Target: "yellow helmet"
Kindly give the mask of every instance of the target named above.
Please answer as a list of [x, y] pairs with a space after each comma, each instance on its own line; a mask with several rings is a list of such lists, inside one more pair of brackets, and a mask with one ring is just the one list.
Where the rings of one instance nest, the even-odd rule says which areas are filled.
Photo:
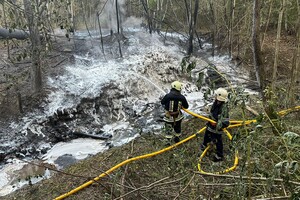
[[218, 88], [215, 92], [216, 98], [218, 101], [226, 102], [227, 101], [228, 93], [226, 89], [222, 88]]
[[182, 87], [182, 83], [178, 81], [175, 81], [171, 83], [171, 88], [173, 88], [179, 91], [181, 91]]

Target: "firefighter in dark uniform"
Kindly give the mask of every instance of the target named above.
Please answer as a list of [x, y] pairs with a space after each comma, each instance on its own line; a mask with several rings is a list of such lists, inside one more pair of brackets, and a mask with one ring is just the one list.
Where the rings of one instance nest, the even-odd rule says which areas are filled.
[[218, 88], [215, 92], [215, 99], [211, 108], [209, 118], [215, 121], [217, 123], [214, 123], [208, 122], [206, 131], [204, 135], [204, 140], [200, 148], [203, 152], [206, 147], [207, 147], [208, 143], [213, 142], [216, 146], [216, 153], [213, 158], [213, 161], [218, 162], [223, 160], [223, 145], [222, 136], [223, 132], [222, 129], [228, 127], [229, 125], [229, 118], [227, 100], [228, 96], [228, 92], [223, 88]]
[[187, 101], [185, 97], [181, 94], [182, 85], [179, 81], [175, 81], [171, 83], [171, 89], [169, 93], [165, 95], [161, 101], [161, 103], [165, 110], [165, 115], [163, 119], [165, 122], [165, 126], [164, 128], [165, 132], [165, 136], [169, 141], [172, 140], [176, 143], [180, 141], [179, 137], [181, 136], [181, 124], [184, 117], [181, 111], [181, 107], [187, 109], [189, 106]]

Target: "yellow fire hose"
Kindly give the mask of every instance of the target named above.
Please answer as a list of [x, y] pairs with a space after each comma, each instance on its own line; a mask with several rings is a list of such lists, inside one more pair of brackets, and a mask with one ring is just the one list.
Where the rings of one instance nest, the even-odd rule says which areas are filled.
[[[203, 174], [222, 174], [227, 173], [231, 171], [235, 170], [238, 164], [238, 153], [237, 149], [235, 152], [235, 156], [234, 165], [231, 167], [221, 171], [215, 172], [206, 172], [201, 169], [201, 162], [202, 160], [205, 156], [208, 150], [210, 149], [211, 145], [208, 145], [199, 158], [198, 167], [199, 172]], [[230, 140], [232, 140], [232, 136], [231, 135], [228, 131], [229, 130], [223, 129], [226, 134]]]
[[[208, 145], [199, 158], [198, 167], [199, 172], [205, 174], [222, 174], [227, 173], [231, 171], [235, 170], [238, 164], [238, 153], [237, 149], [235, 152], [235, 156], [234, 165], [231, 167], [221, 171], [215, 172], [206, 172], [201, 169], [201, 162], [202, 160], [205, 156], [208, 150], [210, 149], [211, 145]], [[245, 124], [246, 125], [257, 121], [255, 120], [248, 120], [246, 121], [230, 121], [230, 123], [234, 123], [235, 124], [231, 125], [228, 127], [227, 128], [231, 128], [241, 126]], [[186, 109], [183, 109], [183, 110], [191, 115], [205, 120], [213, 123], [217, 123], [216, 122], [208, 118], [204, 117]], [[232, 136], [226, 128], [224, 129], [223, 130], [231, 142], [232, 139]]]
[[284, 110], [278, 112], [278, 115], [283, 116], [293, 111], [296, 111], [300, 110], [300, 106], [298, 106]]
[[155, 156], [161, 154], [174, 148], [196, 137], [196, 134], [198, 134], [206, 130], [206, 127], [204, 127], [195, 134], [192, 135], [186, 138], [181, 141], [163, 149], [152, 153], [143, 155], [128, 159], [116, 165], [98, 176], [93, 179], [66, 193], [60, 196], [55, 198], [55, 200], [60, 200], [65, 198], [87, 187], [93, 183], [110, 174], [110, 173], [124, 165], [134, 161], [138, 160]]
[[[208, 150], [210, 149], [211, 145], [208, 145], [199, 158], [198, 167], [199, 172], [203, 174], [222, 174], [227, 173], [231, 171], [235, 170], [238, 164], [238, 153], [237, 149], [235, 152], [235, 156], [234, 165], [233, 166], [222, 171], [214, 172], [206, 172], [201, 169], [201, 162], [202, 160], [205, 156]], [[248, 125], [249, 124], [254, 123], [258, 120], [237, 121], [233, 121], [233, 120], [229, 123], [233, 125], [231, 125], [226, 128], [232, 128], [244, 125]], [[278, 115], [283, 116], [293, 111], [295, 111], [300, 110], [300, 106], [296, 106], [296, 107], [280, 111], [277, 113]], [[185, 109], [182, 109], [185, 111], [190, 114], [194, 116], [208, 121], [213, 121], [211, 120], [206, 120], [208, 119], [204, 117], [194, 113]], [[232, 140], [232, 136], [231, 135], [228, 131], [227, 129], [223, 129], [223, 130], [226, 134], [228, 136], [229, 140]]]
[[[121, 167], [122, 166], [134, 161], [138, 160], [155, 156], [161, 154], [174, 148], [196, 137], [196, 135], [201, 133], [205, 131], [206, 127], [201, 128], [197, 133], [190, 136], [177, 143], [158, 151], [128, 159], [118, 164], [91, 180], [70, 191], [55, 198], [54, 200], [60, 200], [65, 198], [81, 190], [113, 172], [115, 170]], [[203, 171], [201, 168], [201, 161], [211, 146], [209, 145], [200, 156], [198, 166], [199, 171], [204, 174], [220, 174], [227, 173], [231, 171], [235, 170], [238, 164], [238, 151], [235, 152], [235, 156], [234, 165], [231, 167], [222, 171], [212, 173]], [[230, 121], [231, 125], [226, 128], [232, 128], [244, 125], [247, 125], [256, 122], [256, 120], [248, 120], [246, 121]], [[199, 115], [188, 110], [186, 109], [182, 109], [186, 112], [191, 115], [209, 122], [215, 123], [215, 121], [203, 116]], [[285, 110], [278, 112], [279, 115], [285, 115], [290, 112], [292, 111], [299, 110], [300, 106], [298, 106], [293, 108]], [[232, 140], [232, 136], [231, 135], [227, 130], [228, 129], [224, 129], [224, 131], [230, 140]]]

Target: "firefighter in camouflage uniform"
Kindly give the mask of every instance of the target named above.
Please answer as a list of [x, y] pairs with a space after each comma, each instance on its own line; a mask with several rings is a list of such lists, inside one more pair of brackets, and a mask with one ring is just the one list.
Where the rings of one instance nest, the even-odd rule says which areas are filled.
[[203, 152], [206, 147], [207, 147], [208, 143], [213, 142], [216, 146], [216, 153], [213, 158], [213, 161], [218, 162], [223, 160], [223, 145], [222, 136], [223, 130], [221, 129], [228, 127], [229, 125], [229, 112], [227, 103], [228, 93], [224, 88], [218, 88], [215, 92], [215, 99], [211, 108], [210, 113], [210, 119], [214, 120], [216, 123], [214, 123], [208, 122], [206, 131], [204, 135], [204, 140], [200, 148]]

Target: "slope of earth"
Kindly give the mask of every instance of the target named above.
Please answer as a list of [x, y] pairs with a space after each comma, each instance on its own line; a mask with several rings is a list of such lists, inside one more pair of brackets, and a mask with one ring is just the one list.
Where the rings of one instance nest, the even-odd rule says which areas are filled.
[[[208, 153], [201, 164], [203, 170], [210, 172], [223, 170], [233, 165], [235, 148], [239, 150], [239, 167], [228, 175], [201, 175], [197, 169], [200, 143], [203, 139], [203, 133], [175, 148], [155, 156], [130, 162], [126, 164], [87, 187], [68, 197], [67, 199], [137, 199], [242, 199], [249, 197], [276, 197], [281, 196], [297, 198], [299, 194], [296, 186], [299, 185], [299, 168], [292, 173], [276, 172], [274, 165], [284, 159], [285, 155], [282, 151], [283, 145], [281, 139], [276, 137], [265, 140], [273, 131], [268, 127], [262, 133], [258, 134], [253, 131], [254, 125], [242, 128], [229, 131], [234, 135], [233, 142], [229, 145], [228, 139], [224, 137], [226, 160], [220, 163], [213, 163], [209, 158], [213, 152]], [[21, 199], [31, 200], [38, 199], [53, 199], [91, 180], [116, 165], [130, 158], [151, 153], [166, 148], [164, 138], [159, 135], [143, 135], [131, 142], [120, 147], [114, 147], [104, 153], [96, 155], [71, 166], [62, 172], [57, 172], [52, 178], [22, 189], [3, 198], [4, 200]], [[195, 118], [183, 123], [185, 138], [192, 135], [205, 125], [203, 121]], [[284, 122], [291, 125], [290, 121], [295, 117], [292, 113]], [[292, 130], [300, 132], [299, 125]], [[246, 129], [251, 133], [247, 138]], [[245, 117], [252, 118], [249, 112]], [[239, 116], [238, 112], [231, 115]], [[299, 123], [300, 121], [293, 121], [292, 123]], [[253, 180], [248, 179], [251, 175]], [[247, 144], [251, 144], [250, 148]]]

